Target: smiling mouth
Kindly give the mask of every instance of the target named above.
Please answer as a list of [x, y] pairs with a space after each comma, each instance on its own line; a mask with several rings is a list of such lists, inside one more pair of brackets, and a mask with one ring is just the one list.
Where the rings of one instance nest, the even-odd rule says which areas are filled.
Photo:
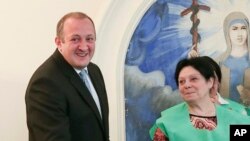
[[84, 53], [77, 53], [78, 56], [83, 57], [87, 56], [89, 54], [86, 52], [82, 52]]
[[194, 93], [192, 92], [189, 92], [185, 93], [185, 95], [189, 95]]

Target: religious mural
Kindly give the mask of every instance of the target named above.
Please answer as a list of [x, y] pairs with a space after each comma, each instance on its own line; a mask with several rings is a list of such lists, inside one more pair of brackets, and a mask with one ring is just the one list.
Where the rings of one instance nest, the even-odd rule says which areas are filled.
[[126, 141], [150, 141], [149, 134], [149, 130], [155, 121], [159, 116], [161, 111], [183, 101], [179, 96], [177, 87], [174, 80], [174, 72], [176, 64], [180, 59], [198, 55], [203, 56], [205, 55], [214, 58], [221, 66], [223, 73], [223, 78], [221, 90], [221, 94], [225, 97], [238, 102], [246, 106], [250, 106], [250, 82], [249, 39], [249, 34], [250, 0], [156, 0], [145, 13], [131, 38], [126, 57], [124, 79], [125, 89]]

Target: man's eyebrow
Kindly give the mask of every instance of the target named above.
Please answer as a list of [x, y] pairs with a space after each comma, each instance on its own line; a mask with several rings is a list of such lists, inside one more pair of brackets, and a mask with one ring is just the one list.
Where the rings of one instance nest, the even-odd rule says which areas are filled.
[[75, 36], [80, 37], [80, 35], [76, 34], [74, 34], [70, 36], [75, 37], [77, 37]]

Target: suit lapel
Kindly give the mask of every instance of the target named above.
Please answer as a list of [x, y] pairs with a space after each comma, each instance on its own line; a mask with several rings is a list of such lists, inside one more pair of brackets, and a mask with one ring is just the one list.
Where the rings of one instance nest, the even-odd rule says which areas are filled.
[[[103, 78], [98, 68], [96, 68], [91, 62], [88, 66], [89, 74], [91, 80], [98, 96], [100, 103], [102, 114], [103, 121], [107, 121], [110, 120], [106, 118], [108, 118], [108, 103], [106, 95], [106, 91]], [[104, 123], [105, 128], [108, 128], [108, 125], [105, 124], [109, 124], [105, 122]]]
[[91, 94], [85, 85], [80, 78], [79, 76], [80, 82], [79, 82], [78, 78], [76, 79], [72, 77], [71, 81], [72, 83], [79, 92], [82, 97], [87, 104], [88, 102], [88, 104], [94, 112], [99, 121], [101, 121], [101, 118], [97, 107], [94, 100], [91, 95]]
[[93, 111], [95, 113], [96, 117], [103, 128], [102, 118], [101, 120], [101, 118], [97, 107], [94, 101], [94, 100], [91, 95], [84, 83], [81, 79], [80, 77], [74, 69], [70, 66], [59, 52], [60, 51], [56, 50], [53, 55], [57, 63], [66, 77], [68, 77], [71, 83], [76, 89], [79, 93], [80, 95], [83, 99], [90, 107]]
[[99, 99], [101, 107], [103, 108], [102, 102], [103, 104], [102, 100], [103, 102], [103, 98], [101, 92], [102, 94], [100, 80], [99, 81], [98, 77], [95, 76], [99, 75], [93, 70], [91, 69], [93, 68], [89, 67], [89, 71], [90, 69], [89, 74], [90, 78], [95, 89]]

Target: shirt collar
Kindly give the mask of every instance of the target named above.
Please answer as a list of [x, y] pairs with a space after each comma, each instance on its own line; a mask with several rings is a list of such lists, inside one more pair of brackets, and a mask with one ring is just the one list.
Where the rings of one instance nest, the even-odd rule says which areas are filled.
[[88, 70], [86, 66], [85, 69], [84, 67], [81, 71], [81, 69], [78, 69], [74, 68], [74, 69], [77, 73], [78, 74], [83, 70], [84, 70], [88, 73]]
[[222, 97], [217, 91], [218, 100], [220, 104], [228, 104], [230, 103], [223, 98]]

